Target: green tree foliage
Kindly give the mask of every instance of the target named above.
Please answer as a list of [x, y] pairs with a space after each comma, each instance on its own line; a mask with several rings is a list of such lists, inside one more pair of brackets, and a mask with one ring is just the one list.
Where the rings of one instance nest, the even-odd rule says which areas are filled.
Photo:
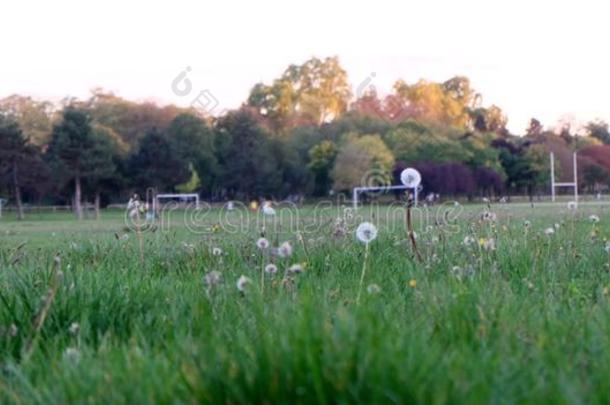
[[610, 134], [608, 125], [605, 121], [597, 120], [596, 121], [592, 121], [587, 124], [586, 128], [589, 136], [599, 140], [606, 145], [610, 145]]
[[359, 136], [356, 134], [347, 134], [342, 146], [336, 158], [334, 167], [332, 171], [332, 176], [334, 183], [333, 188], [338, 191], [351, 190], [353, 187], [371, 185], [368, 180], [374, 177], [379, 184], [391, 184], [391, 171], [394, 165], [395, 160], [392, 153], [385, 144], [379, 135], [369, 135]]
[[337, 146], [331, 141], [325, 140], [310, 149], [309, 154], [309, 162], [308, 167], [314, 175], [314, 195], [319, 196], [326, 195], [331, 188], [332, 184], [330, 175], [334, 164], [337, 153]]
[[107, 156], [101, 156], [104, 152], [98, 149], [97, 139], [93, 134], [90, 117], [85, 110], [72, 107], [68, 107], [64, 110], [62, 120], [54, 126], [51, 141], [46, 155], [60, 182], [74, 184], [74, 195], [73, 199], [75, 212], [78, 219], [82, 219], [83, 215], [81, 202], [82, 198], [82, 184], [84, 179], [100, 171], [106, 171], [105, 167], [101, 168], [96, 166], [110, 160]]
[[221, 194], [231, 197], [241, 197], [253, 198], [272, 194], [282, 185], [282, 176], [277, 158], [273, 153], [272, 145], [268, 136], [258, 123], [252, 113], [247, 110], [240, 110], [231, 113], [219, 120], [216, 129], [216, 146], [218, 162], [220, 167], [219, 184]]
[[[200, 184], [191, 191], [200, 190], [207, 194], [211, 193], [217, 180], [218, 168], [218, 164], [215, 153], [214, 134], [211, 128], [199, 117], [193, 114], [189, 114], [185, 113], [178, 116], [171, 122], [167, 131], [168, 136], [180, 158], [190, 164], [195, 171]], [[191, 174], [191, 179], [195, 175]]]
[[151, 188], [159, 192], [170, 192], [174, 190], [177, 185], [187, 182], [191, 177], [191, 173], [189, 170], [189, 161], [182, 159], [174, 143], [164, 134], [153, 127], [141, 140], [137, 151], [128, 158], [127, 168], [129, 177], [132, 181], [132, 186], [141, 192]]
[[470, 158], [470, 154], [462, 146], [458, 140], [451, 137], [446, 134], [411, 120], [401, 124], [397, 127], [389, 132], [386, 137], [388, 145], [397, 159], [408, 163], [423, 162], [435, 162], [442, 163], [462, 161], [466, 161]]
[[36, 185], [36, 183], [43, 183], [47, 180], [45, 174], [45, 167], [40, 157], [40, 153], [37, 147], [28, 143], [16, 121], [10, 117], [0, 115], [0, 183], [11, 191], [13, 197], [17, 208], [17, 218], [23, 220], [24, 216], [22, 194], [24, 186], [31, 185]]

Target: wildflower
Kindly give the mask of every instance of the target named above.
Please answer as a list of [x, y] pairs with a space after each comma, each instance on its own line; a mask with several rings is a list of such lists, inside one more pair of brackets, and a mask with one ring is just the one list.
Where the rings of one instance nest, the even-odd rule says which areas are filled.
[[530, 228], [531, 226], [531, 222], [529, 220], [525, 220], [523, 224], [523, 225], [526, 230]]
[[415, 279], [411, 279], [408, 283], [409, 287], [412, 288], [416, 288], [417, 286], [417, 281]]
[[419, 172], [415, 169], [411, 168], [407, 168], [401, 172], [400, 177], [402, 184], [410, 188], [417, 188], [421, 182], [421, 176]]
[[208, 273], [204, 276], [204, 281], [207, 286], [212, 287], [221, 283], [222, 281], [222, 274], [218, 271], [212, 271]]
[[262, 207], [262, 211], [264, 215], [269, 216], [275, 216], [276, 214], [276, 210], [271, 206], [271, 202], [270, 201], [266, 201], [263, 205]]
[[495, 250], [496, 247], [494, 238], [480, 238], [479, 241], [479, 245], [485, 250]]
[[576, 209], [577, 207], [577, 205], [575, 201], [570, 201], [569, 203], [568, 201], [567, 208], [572, 211]]
[[373, 241], [377, 236], [377, 228], [372, 223], [368, 222], [362, 222], [358, 227], [356, 231], [356, 235], [359, 240], [364, 243], [367, 244]]
[[285, 241], [279, 246], [278, 251], [278, 255], [283, 258], [287, 258], [291, 256], [293, 252], [293, 248], [289, 241]]
[[485, 211], [482, 216], [482, 218], [484, 221], [491, 222], [495, 222], [497, 218], [497, 216], [495, 213], [487, 211]]
[[303, 272], [303, 266], [300, 264], [294, 264], [288, 268], [288, 273], [293, 274], [299, 274]]
[[215, 256], [221, 256], [223, 252], [220, 248], [216, 247], [215, 246], [212, 250], [212, 254]]
[[593, 223], [597, 223], [601, 220], [600, 219], [597, 215], [593, 214], [589, 216], [590, 223], [591, 222]]
[[269, 242], [266, 238], [262, 237], [257, 240], [256, 244], [259, 249], [263, 250], [268, 248], [270, 244]]
[[74, 322], [70, 325], [69, 329], [69, 333], [73, 335], [77, 335], [78, 334], [80, 330], [80, 326], [78, 323]]
[[554, 226], [554, 227], [557, 231], [558, 229], [559, 231], [560, 225], [559, 223], [555, 223]]
[[553, 235], [555, 231], [554, 228], [550, 227], [544, 230], [544, 234], [548, 236]]
[[347, 233], [347, 227], [346, 220], [343, 218], [339, 217], [335, 219], [333, 226], [333, 232], [332, 232], [334, 237], [344, 237]]
[[374, 294], [378, 294], [381, 290], [381, 288], [376, 284], [370, 284], [367, 288], [367, 292], [372, 295]]
[[475, 243], [475, 241], [474, 237], [470, 236], [466, 236], [463, 241], [463, 243], [465, 246], [469, 246]]
[[238, 280], [236, 284], [238, 290], [242, 293], [244, 293], [246, 289], [247, 285], [251, 283], [251, 279], [243, 275], [241, 275]]
[[278, 269], [276, 265], [271, 263], [272, 264], [267, 264], [264, 269], [265, 273], [272, 275], [274, 275], [277, 273]]

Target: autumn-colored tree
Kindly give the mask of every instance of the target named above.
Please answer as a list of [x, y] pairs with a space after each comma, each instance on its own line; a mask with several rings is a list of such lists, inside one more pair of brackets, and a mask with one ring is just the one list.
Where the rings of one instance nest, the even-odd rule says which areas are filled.
[[0, 114], [13, 117], [16, 121], [28, 142], [38, 146], [42, 146], [48, 142], [52, 131], [52, 118], [54, 110], [52, 103], [45, 101], [37, 101], [29, 97], [17, 95], [13, 95], [0, 100]]
[[277, 79], [270, 85], [259, 83], [252, 88], [248, 101], [248, 105], [255, 107], [261, 115], [269, 117], [274, 123], [274, 128], [278, 133], [297, 125], [310, 124], [318, 125], [337, 118], [347, 110], [348, 103], [351, 97], [351, 89], [347, 78], [347, 74], [341, 66], [338, 57], [329, 57], [324, 59], [313, 58], [300, 65], [292, 65], [288, 67], [281, 77]]

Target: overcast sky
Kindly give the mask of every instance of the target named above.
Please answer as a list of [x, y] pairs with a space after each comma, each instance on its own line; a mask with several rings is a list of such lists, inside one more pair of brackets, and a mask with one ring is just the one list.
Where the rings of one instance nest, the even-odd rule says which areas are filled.
[[93, 87], [102, 87], [127, 98], [188, 105], [193, 97], [179, 97], [172, 92], [171, 81], [187, 67], [192, 67], [189, 76], [195, 90], [209, 90], [220, 103], [219, 109], [237, 107], [246, 98], [251, 87], [258, 81], [270, 82], [290, 64], [303, 62], [312, 56], [324, 57], [338, 54], [354, 88], [374, 72], [374, 85], [382, 92], [388, 92], [396, 78], [414, 82], [421, 78], [438, 81], [465, 74], [482, 95], [484, 104], [497, 104], [507, 113], [511, 131], [522, 133], [530, 117], [535, 116], [547, 126], [553, 126], [561, 116], [570, 114], [580, 121], [599, 117], [610, 121], [610, 79], [608, 8], [603, 1], [540, 1], [442, 0], [396, 1], [376, 0], [372, 2], [313, 0], [299, 2], [262, 0], [168, 1], [164, 5], [151, 1], [68, 1], [3, 1], [0, 7], [0, 98], [15, 93], [57, 100], [69, 95], [85, 99]]

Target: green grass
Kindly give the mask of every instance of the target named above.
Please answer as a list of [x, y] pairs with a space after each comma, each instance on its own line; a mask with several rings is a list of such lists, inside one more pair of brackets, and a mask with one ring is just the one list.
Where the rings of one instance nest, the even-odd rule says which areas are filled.
[[[311, 207], [299, 210], [299, 225], [322, 224], [312, 233], [303, 233], [303, 243], [284, 218], [278, 231], [267, 221], [267, 234], [273, 245], [289, 239], [296, 248], [291, 259], [274, 259], [282, 272], [289, 264], [306, 262], [306, 271], [287, 284], [280, 274], [266, 278], [264, 293], [260, 290], [260, 270], [268, 261], [255, 246], [260, 228], [253, 217], [244, 232], [210, 231], [221, 213], [216, 210], [203, 219], [202, 233], [193, 233], [183, 224], [184, 213], [174, 212], [169, 228], [143, 234], [145, 261], [140, 262], [138, 238], [132, 231], [123, 239], [123, 213], [107, 212], [101, 221], [76, 221], [68, 214], [41, 214], [20, 223], [7, 216], [0, 221], [0, 403], [201, 403], [410, 403], [603, 403], [610, 395], [610, 258], [605, 249], [610, 223], [605, 206], [587, 205], [572, 214], [562, 205], [555, 208], [507, 205], [491, 207], [499, 215], [495, 225], [477, 219], [485, 207], [472, 205], [443, 225], [417, 220], [418, 245], [425, 263], [418, 263], [406, 238], [402, 214], [389, 219], [386, 208], [374, 213], [364, 208], [358, 214], [379, 224], [379, 237], [371, 243], [365, 286], [375, 283], [382, 289], [377, 295], [364, 292], [359, 306], [355, 305], [365, 248], [352, 234], [361, 219], [350, 220], [346, 237], [332, 237], [333, 220], [342, 210], [330, 209], [316, 214]], [[63, 275], [43, 326], [37, 331], [32, 320], [44, 305], [44, 297], [56, 281], [54, 258], [59, 253]], [[488, 251], [476, 244], [463, 246], [467, 234], [477, 239], [495, 237], [497, 249]], [[224, 282], [209, 291], [203, 281], [206, 272], [221, 271]], [[235, 286], [240, 274], [253, 280], [242, 296]], [[543, 230], [560, 224], [554, 235], [545, 236]], [[590, 213], [602, 218], [596, 226], [587, 219]], [[231, 213], [228, 219], [237, 224], [240, 213]], [[78, 333], [69, 332], [71, 324], [79, 323]], [[531, 228], [525, 233], [523, 220], [531, 220]], [[214, 247], [222, 248], [222, 256], [211, 254]]]

